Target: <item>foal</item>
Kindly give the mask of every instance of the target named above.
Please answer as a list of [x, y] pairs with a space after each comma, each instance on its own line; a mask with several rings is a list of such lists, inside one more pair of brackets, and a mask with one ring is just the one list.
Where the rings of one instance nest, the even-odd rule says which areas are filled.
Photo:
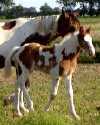
[[[87, 51], [89, 55], [94, 56], [95, 54], [95, 49], [92, 43], [92, 38], [90, 34], [90, 30], [88, 29], [85, 30], [84, 27], [80, 27], [80, 30], [76, 32], [66, 35], [62, 41], [58, 44], [56, 44], [52, 46], [47, 46], [41, 45], [37, 43], [32, 43], [24, 45], [25, 46], [17, 47], [13, 48], [9, 55], [8, 56], [5, 62], [5, 72], [10, 75], [11, 67], [11, 61], [14, 61], [17, 72], [16, 89], [16, 96], [15, 105], [17, 112], [19, 116], [22, 116], [20, 109], [20, 94], [22, 99], [23, 97], [23, 93], [25, 97], [28, 105], [29, 110], [33, 110], [33, 103], [31, 99], [25, 86], [25, 82], [27, 78], [28, 80], [29, 75], [33, 70], [37, 70], [38, 69], [44, 72], [47, 71], [45, 72], [49, 71], [50, 74], [52, 79], [52, 83], [51, 92], [50, 96], [49, 101], [45, 109], [47, 112], [49, 109], [49, 107], [52, 101], [57, 94], [58, 87], [59, 85], [60, 77], [64, 76], [67, 92], [68, 90], [69, 99], [69, 103], [71, 114], [77, 119], [79, 119], [79, 117], [76, 112], [73, 100], [72, 78], [72, 76], [73, 72], [74, 73], [77, 63], [77, 59], [79, 56], [79, 55], [81, 48], [86, 50], [86, 53]], [[21, 102], [23, 106], [21, 108], [23, 108], [23, 110], [28, 112], [28, 109], [25, 108], [24, 103], [25, 102]]]

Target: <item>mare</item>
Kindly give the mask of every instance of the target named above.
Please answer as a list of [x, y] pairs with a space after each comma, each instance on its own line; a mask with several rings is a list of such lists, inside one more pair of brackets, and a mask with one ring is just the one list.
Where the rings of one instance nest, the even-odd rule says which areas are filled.
[[80, 25], [80, 23], [79, 21], [74, 14], [62, 11], [63, 12], [59, 15], [45, 16], [41, 16], [33, 18], [17, 18], [19, 19], [12, 20], [9, 22], [0, 22], [0, 68], [2, 68], [4, 67], [5, 59], [10, 51], [14, 46], [18, 46], [26, 44], [25, 43], [33, 41], [36, 42], [38, 41], [41, 44], [45, 44], [45, 45], [53, 39], [59, 36], [63, 36], [62, 37], [69, 32], [70, 26], [74, 25], [76, 30], [77, 29], [78, 29]]

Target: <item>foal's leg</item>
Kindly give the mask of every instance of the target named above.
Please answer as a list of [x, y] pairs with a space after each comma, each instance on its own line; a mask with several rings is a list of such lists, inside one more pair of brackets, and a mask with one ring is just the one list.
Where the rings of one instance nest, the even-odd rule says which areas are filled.
[[18, 116], [22, 116], [22, 114], [20, 110], [20, 91], [21, 91], [20, 87], [19, 83], [20, 85], [19, 79], [19, 77], [16, 82], [15, 97], [15, 103], [14, 101], [15, 105], [15, 108], [17, 112]]
[[25, 73], [22, 73], [21, 78], [22, 79], [21, 86], [21, 90], [22, 90], [27, 102], [28, 106], [30, 110], [34, 111], [33, 104], [32, 100], [31, 99], [25, 86], [25, 83], [27, 79], [26, 80], [27, 77]]
[[60, 78], [56, 79], [54, 79], [52, 80], [52, 84], [51, 91], [48, 103], [46, 107], [45, 106], [45, 111], [49, 111], [49, 108], [52, 102], [57, 94], [58, 89], [59, 85]]
[[73, 94], [72, 81], [72, 75], [70, 75], [66, 77], [65, 78], [66, 89], [68, 90], [69, 101], [69, 105], [71, 113], [75, 118], [79, 120], [80, 118], [77, 114], [75, 110], [75, 108], [73, 98]]
[[[21, 95], [20, 100], [20, 106], [22, 110], [23, 108], [23, 111], [28, 112], [30, 111], [25, 107], [24, 102], [24, 95], [22, 89], [21, 92], [20, 97]], [[25, 86], [27, 90], [28, 91], [29, 91], [30, 83], [29, 79], [28, 78], [25, 82]]]
[[[20, 106], [20, 107], [23, 111], [28, 112], [29, 112], [29, 110], [25, 108], [24, 101], [23, 92], [21, 88], [21, 82], [22, 79], [20, 78], [22, 74], [22, 70], [20, 66], [20, 65], [17, 64], [16, 67], [16, 72], [17, 78], [19, 82], [20, 89], [21, 89], [20, 96], [20, 104], [19, 102]], [[29, 82], [29, 80], [27, 80], [26, 82], [25, 80], [25, 84], [27, 81]], [[22, 82], [23, 82], [24, 81], [22, 81]]]
[[21, 89], [20, 98], [20, 108], [25, 112], [29, 112], [29, 110], [25, 107], [24, 100], [23, 91]]

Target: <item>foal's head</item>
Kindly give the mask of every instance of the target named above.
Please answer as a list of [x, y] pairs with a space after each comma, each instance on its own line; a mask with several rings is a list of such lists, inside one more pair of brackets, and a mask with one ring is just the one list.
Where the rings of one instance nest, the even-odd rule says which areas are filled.
[[85, 29], [82, 25], [79, 30], [79, 33], [78, 38], [80, 47], [85, 50], [85, 51], [89, 53], [89, 55], [94, 56], [95, 56], [95, 49], [92, 42], [92, 37], [90, 33], [90, 28]]

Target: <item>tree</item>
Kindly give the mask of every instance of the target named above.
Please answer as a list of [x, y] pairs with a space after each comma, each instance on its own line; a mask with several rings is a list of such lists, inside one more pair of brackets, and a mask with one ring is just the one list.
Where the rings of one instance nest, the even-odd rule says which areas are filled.
[[13, 0], [0, 0], [0, 4], [1, 8], [9, 7], [13, 5], [14, 4]]
[[62, 4], [66, 6], [68, 3], [69, 2], [73, 1], [71, 0], [58, 0], [56, 1], [60, 4]]
[[46, 3], [44, 5], [40, 7], [40, 13], [43, 15], [47, 15], [52, 14], [53, 9]]
[[[56, 1], [60, 4], [64, 4], [62, 5], [67, 6], [69, 2], [70, 3], [73, 2], [71, 3], [76, 2], [81, 2], [81, 5], [83, 5], [83, 11], [86, 9], [84, 5], [84, 3], [87, 3], [88, 1], [89, 5], [88, 11], [89, 15], [91, 15], [95, 14], [96, 9], [95, 11], [93, 7], [94, 5], [94, 3], [98, 3], [100, 6], [100, 0], [58, 0]], [[98, 10], [96, 11], [99, 11], [99, 7]]]

